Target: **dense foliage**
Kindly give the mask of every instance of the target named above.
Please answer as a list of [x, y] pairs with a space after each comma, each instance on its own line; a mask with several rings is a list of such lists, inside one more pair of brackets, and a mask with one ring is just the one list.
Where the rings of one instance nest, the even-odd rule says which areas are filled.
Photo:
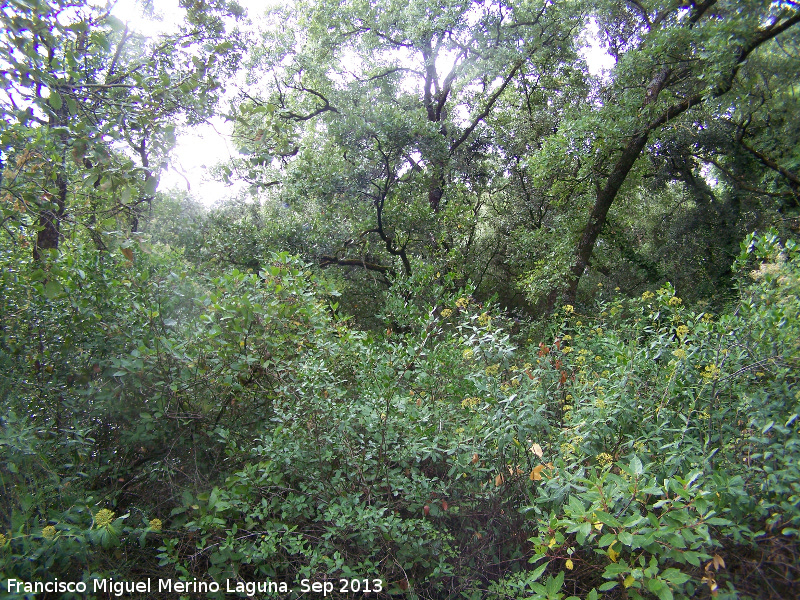
[[[800, 594], [800, 278], [797, 117], [798, 11], [795, 3], [742, 1], [679, 4], [626, 2], [318, 2], [279, 7], [240, 31], [244, 11], [234, 3], [183, 2], [184, 21], [175, 32], [148, 40], [93, 3], [33, 0], [3, 4], [0, 124], [0, 588], [5, 597], [117, 597], [113, 583], [171, 580], [172, 591], [124, 591], [125, 597], [303, 597], [303, 581], [332, 584], [330, 597], [547, 599], [791, 598]], [[240, 197], [207, 210], [185, 192], [156, 190], [180, 127], [223, 112], [233, 123], [240, 157], [217, 167], [221, 179], [252, 184]], [[589, 73], [582, 41], [591, 33], [616, 64], [605, 74]], [[87, 582], [88, 591], [40, 594], [9, 582]], [[241, 93], [222, 108], [223, 80], [246, 63]], [[251, 587], [266, 580], [276, 585], [264, 593]]]

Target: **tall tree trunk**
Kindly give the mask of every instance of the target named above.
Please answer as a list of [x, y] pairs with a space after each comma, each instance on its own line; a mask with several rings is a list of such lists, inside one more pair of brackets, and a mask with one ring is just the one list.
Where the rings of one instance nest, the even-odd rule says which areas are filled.
[[[67, 165], [67, 135], [61, 129], [56, 135], [56, 141], [59, 158], [56, 167], [54, 194], [44, 194], [43, 202], [47, 202], [47, 206], [42, 207], [39, 214], [37, 238], [33, 250], [33, 260], [40, 261], [44, 252], [58, 248], [60, 239], [60, 225], [65, 213], [68, 190]], [[58, 107], [53, 109], [48, 124], [49, 130], [54, 130], [58, 127], [65, 127], [68, 121], [69, 113], [66, 103], [62, 102]]]

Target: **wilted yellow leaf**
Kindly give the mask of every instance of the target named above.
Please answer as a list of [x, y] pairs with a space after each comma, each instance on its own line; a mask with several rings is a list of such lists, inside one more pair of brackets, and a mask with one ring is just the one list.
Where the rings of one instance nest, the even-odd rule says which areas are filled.
[[551, 538], [548, 544], [548, 548], [552, 549], [556, 544], [557, 543], [555, 537]]
[[543, 479], [541, 473], [545, 466], [545, 465], [537, 465], [532, 471], [530, 475], [530, 481], [538, 481]]
[[616, 543], [616, 541], [614, 541], [609, 547], [608, 551], [608, 555], [612, 562], [617, 562], [617, 560], [619, 556], [619, 552], [615, 551], [613, 548]]
[[121, 251], [128, 261], [133, 262], [134, 258], [134, 254], [132, 249], [130, 248], [122, 248]]
[[504, 481], [503, 475], [502, 474], [498, 474], [495, 479], [495, 483], [496, 487], [498, 487], [502, 485]]
[[473, 464], [477, 464], [479, 457], [477, 453], [474, 453], [472, 457], [471, 462]]
[[565, 561], [565, 565], [568, 570], [572, 570], [574, 569], [574, 565], [572, 560], [571, 559], [568, 559]]
[[624, 579], [623, 584], [625, 588], [629, 588], [635, 581], [635, 578], [631, 575], [629, 575]]
[[542, 449], [538, 443], [533, 443], [530, 449], [530, 451], [536, 455], [537, 457], [541, 458], [543, 457], [543, 453]]
[[716, 554], [713, 557], [712, 561], [715, 569], [718, 570], [721, 568], [725, 568], [725, 561], [720, 555]]

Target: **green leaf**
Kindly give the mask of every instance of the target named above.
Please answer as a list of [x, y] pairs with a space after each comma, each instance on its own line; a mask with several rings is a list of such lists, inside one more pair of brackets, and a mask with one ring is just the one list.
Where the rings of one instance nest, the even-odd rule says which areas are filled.
[[660, 600], [674, 600], [672, 592], [667, 584], [662, 579], [651, 579], [646, 583], [649, 590], [657, 595]]
[[49, 280], [45, 285], [43, 290], [44, 294], [48, 299], [52, 299], [59, 295], [62, 290], [61, 286], [57, 281]]
[[527, 581], [532, 582], [537, 581], [548, 567], [549, 563], [545, 563], [538, 567], [528, 576]]
[[614, 588], [618, 585], [616, 581], [611, 581], [605, 583], [600, 586], [599, 586], [598, 590], [602, 592], [608, 591]]
[[661, 575], [662, 578], [676, 585], [679, 585], [685, 583], [691, 579], [691, 577], [675, 568], [669, 568], [664, 571]]
[[51, 89], [50, 94], [48, 98], [48, 102], [53, 109], [58, 110], [62, 107], [62, 99], [59, 93], [53, 89]]

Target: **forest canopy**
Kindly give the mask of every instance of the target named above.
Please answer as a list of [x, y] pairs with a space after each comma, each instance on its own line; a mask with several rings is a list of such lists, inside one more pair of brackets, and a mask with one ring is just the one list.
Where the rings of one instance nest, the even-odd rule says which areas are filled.
[[[608, 1], [326, 0], [277, 4], [257, 15], [229, 0], [181, 0], [177, 25], [152, 35], [114, 17], [113, 6], [76, 0], [12, 0], [0, 6], [0, 448], [0, 591], [12, 598], [41, 597], [16, 582], [85, 584], [88, 590], [44, 597], [108, 597], [108, 582], [184, 581], [189, 597], [253, 596], [249, 583], [272, 581], [262, 597], [300, 598], [312, 582], [339, 582], [329, 596], [558, 599], [787, 598], [800, 594], [800, 247], [800, 5], [790, 0]], [[218, 178], [241, 191], [208, 208], [188, 191], [163, 186], [181, 132], [220, 117], [229, 123], [236, 156], [213, 167]], [[132, 591], [128, 597], [175, 597], [176, 591]], [[598, 70], [588, 57], [602, 50], [609, 66]], [[157, 2], [140, 6], [155, 20]]]

